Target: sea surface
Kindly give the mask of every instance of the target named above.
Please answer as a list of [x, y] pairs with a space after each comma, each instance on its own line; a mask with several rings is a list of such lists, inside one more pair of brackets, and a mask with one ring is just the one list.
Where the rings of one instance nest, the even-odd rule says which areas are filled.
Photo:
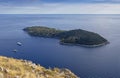
[[[72, 15], [62, 14], [63, 15], [57, 14], [48, 15], [40, 14], [42, 15], [34, 14], [28, 14], [30, 15], [22, 14], [23, 15], [17, 14], [1, 14], [0, 17], [0, 55], [12, 57], [20, 59], [25, 59], [30, 60], [47, 68], [57, 67], [62, 68], [67, 68], [82, 78], [120, 78], [120, 15], [87, 15], [83, 14], [79, 15], [75, 15], [71, 14]], [[59, 44], [59, 40], [55, 39], [47, 38], [32, 37], [22, 30], [24, 28], [31, 26], [43, 26], [52, 27], [58, 29], [68, 30], [77, 29], [82, 29], [98, 33], [99, 34], [105, 38], [111, 43], [109, 44], [101, 47], [93, 48], [88, 48], [77, 46], [71, 46], [61, 45]], [[17, 41], [22, 42], [22, 46], [18, 46]], [[12, 51], [15, 49], [19, 50], [15, 53]]]

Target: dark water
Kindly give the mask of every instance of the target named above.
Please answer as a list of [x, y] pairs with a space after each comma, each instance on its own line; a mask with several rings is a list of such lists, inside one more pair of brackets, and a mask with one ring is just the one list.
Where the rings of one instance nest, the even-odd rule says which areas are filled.
[[[36, 63], [40, 63], [42, 66], [49, 67], [69, 68], [71, 70], [76, 74], [82, 78], [120, 78], [120, 15], [0, 15], [0, 55], [23, 59], [31, 60]], [[100, 34], [110, 41], [110, 44], [102, 47], [94, 48], [87, 48], [76, 46], [67, 46], [61, 45], [59, 44], [59, 40], [46, 38], [39, 38], [31, 37], [23, 31], [22, 30], [24, 27], [33, 26], [35, 25], [39, 25], [53, 27], [59, 29], [66, 29], [66, 30], [79, 28], [99, 33]], [[23, 43], [21, 47], [16, 45], [17, 40]], [[17, 49], [19, 51], [16, 53], [12, 52], [13, 49]]]

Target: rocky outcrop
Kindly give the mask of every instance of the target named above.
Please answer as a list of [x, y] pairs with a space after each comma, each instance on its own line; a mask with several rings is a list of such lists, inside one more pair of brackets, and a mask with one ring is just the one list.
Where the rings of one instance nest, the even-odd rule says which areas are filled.
[[67, 69], [58, 69], [60, 68], [47, 69], [43, 67], [38, 64], [33, 63], [32, 61], [22, 60], [22, 59], [20, 60], [12, 58], [11, 58], [0, 56], [0, 78], [78, 78], [76, 75], [69, 70]]

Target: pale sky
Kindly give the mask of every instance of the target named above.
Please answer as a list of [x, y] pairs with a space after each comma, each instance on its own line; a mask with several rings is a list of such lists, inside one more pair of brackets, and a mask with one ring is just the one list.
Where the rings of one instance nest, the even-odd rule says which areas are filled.
[[0, 0], [0, 14], [120, 14], [120, 0]]

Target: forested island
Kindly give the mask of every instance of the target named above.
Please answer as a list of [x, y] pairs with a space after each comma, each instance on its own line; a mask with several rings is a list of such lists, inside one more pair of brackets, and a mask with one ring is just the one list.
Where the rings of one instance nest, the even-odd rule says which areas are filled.
[[80, 29], [70, 30], [69, 31], [65, 30], [58, 30], [54, 28], [52, 28], [41, 26], [34, 26], [30, 27], [27, 27], [22, 30], [26, 31], [29, 35], [34, 36], [40, 37], [51, 38], [55, 38], [60, 39], [60, 43], [62, 44], [77, 45], [88, 47], [95, 47], [104, 45], [108, 43], [108, 40], [107, 40], [98, 34], [93, 32], [88, 31]]

